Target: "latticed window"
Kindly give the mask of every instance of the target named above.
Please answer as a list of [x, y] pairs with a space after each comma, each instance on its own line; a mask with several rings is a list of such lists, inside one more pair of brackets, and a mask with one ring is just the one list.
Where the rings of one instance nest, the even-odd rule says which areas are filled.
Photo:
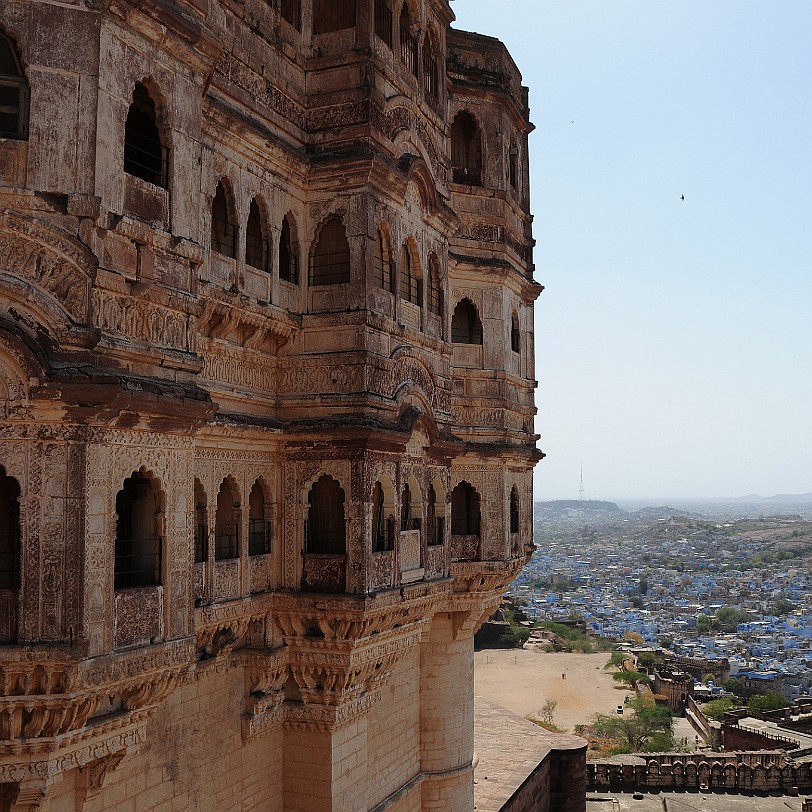
[[455, 118], [451, 128], [451, 153], [453, 177], [455, 182], [476, 185], [481, 185], [482, 155], [481, 132], [476, 120], [467, 111], [461, 111]]
[[283, 217], [279, 247], [279, 278], [292, 284], [299, 285], [299, 267], [298, 254], [294, 251], [291, 226], [288, 217]]
[[162, 142], [157, 123], [157, 117], [155, 104], [146, 87], [140, 83], [136, 83], [133, 95], [133, 100], [129, 108], [125, 126], [124, 159], [124, 171], [158, 187], [168, 188], [168, 150]]
[[400, 529], [404, 532], [410, 530], [411, 508], [412, 499], [410, 487], [406, 484], [401, 495], [401, 525]]
[[317, 35], [354, 27], [356, 23], [356, 0], [313, 0], [313, 33]]
[[246, 251], [245, 258], [246, 264], [266, 272], [270, 272], [270, 260], [269, 243], [263, 236], [261, 211], [256, 200], [252, 200], [249, 211], [249, 215], [246, 228]]
[[437, 516], [437, 496], [433, 485], [430, 485], [428, 490], [426, 510], [426, 531], [427, 543], [429, 546], [440, 545], [444, 544], [444, 518], [441, 516]]
[[265, 502], [263, 490], [259, 482], [255, 482], [249, 496], [249, 556], [262, 555], [271, 553], [271, 524], [266, 518]]
[[392, 26], [393, 18], [391, 9], [388, 0], [375, 0], [375, 33], [391, 50], [392, 44]]
[[19, 588], [20, 571], [20, 508], [19, 504], [20, 488], [17, 480], [12, 477], [7, 476], [4, 468], [0, 467], [0, 589], [9, 590], [15, 590]]
[[382, 552], [392, 549], [392, 543], [393, 543], [390, 524], [386, 516], [385, 496], [382, 484], [380, 482], [376, 482], [373, 492], [372, 546], [372, 552]]
[[298, 31], [301, 31], [301, 0], [281, 0], [281, 17]]
[[511, 345], [511, 350], [516, 353], [520, 353], [520, 332], [518, 315], [514, 312], [512, 315], [511, 324], [511, 337], [510, 341]]
[[414, 76], [418, 76], [418, 40], [412, 30], [412, 21], [409, 12], [408, 5], [404, 2], [401, 13], [399, 26], [400, 32], [401, 60], [403, 64]]
[[452, 517], [451, 522], [452, 526], [451, 531], [452, 535], [461, 536], [480, 536], [480, 499], [478, 494], [468, 482], [462, 482], [452, 491], [451, 505]]
[[195, 563], [203, 563], [207, 561], [208, 557], [208, 538], [209, 530], [208, 526], [207, 497], [202, 485], [198, 479], [195, 479], [195, 546], [194, 559]]
[[473, 304], [465, 297], [457, 305], [453, 313], [451, 326], [452, 342], [456, 343], [481, 345], [483, 341], [482, 323]]
[[350, 279], [350, 252], [344, 227], [340, 219], [334, 216], [321, 229], [315, 251], [311, 258], [309, 280], [309, 285], [314, 286], [349, 283]]
[[424, 90], [427, 96], [435, 101], [439, 100], [439, 68], [433, 52], [430, 39], [426, 35], [423, 45], [423, 80]]
[[309, 504], [308, 517], [306, 525], [305, 553], [343, 555], [346, 551], [345, 494], [338, 481], [327, 475], [322, 475], [312, 487], [308, 498]]
[[28, 133], [28, 85], [25, 78], [13, 42], [0, 32], [0, 137], [18, 140], [26, 140]]
[[392, 292], [393, 284], [392, 265], [388, 241], [379, 228], [376, 234], [375, 252], [373, 260], [374, 279], [376, 287]]
[[161, 499], [150, 478], [135, 472], [130, 478], [126, 479], [116, 498], [116, 526], [114, 580], [114, 589], [121, 589], [159, 585], [161, 581], [161, 562], [162, 540], [159, 533], [158, 517], [161, 511]]
[[222, 182], [218, 182], [214, 199], [212, 204], [211, 225], [211, 246], [214, 251], [231, 258], [236, 258], [237, 230], [234, 217], [231, 212], [225, 189]]
[[444, 314], [443, 292], [439, 272], [435, 264], [432, 264], [428, 281], [429, 285], [428, 290], [428, 304], [429, 312], [440, 317]]
[[218, 493], [215, 520], [215, 560], [237, 559], [240, 555], [239, 525], [240, 503], [236, 485], [232, 480], [226, 478], [221, 485]]
[[519, 497], [517, 489], [515, 485], [511, 490], [509, 511], [510, 517], [510, 533], [514, 534], [519, 532], [520, 521], [519, 508]]
[[401, 298], [416, 305], [420, 306], [421, 296], [421, 280], [417, 270], [414, 266], [410, 249], [407, 245], [404, 245], [402, 253], [400, 284], [400, 294]]

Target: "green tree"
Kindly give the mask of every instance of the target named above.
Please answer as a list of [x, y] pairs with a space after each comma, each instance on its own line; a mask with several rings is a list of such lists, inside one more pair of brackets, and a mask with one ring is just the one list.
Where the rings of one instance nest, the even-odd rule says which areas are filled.
[[652, 752], [656, 750], [673, 750], [672, 715], [668, 709], [646, 704], [640, 700], [635, 700], [632, 704], [630, 712], [615, 716], [596, 714], [592, 723], [592, 727], [597, 735], [617, 742], [614, 752]]
[[732, 698], [724, 697], [705, 703], [701, 708], [706, 717], [717, 722], [721, 722], [725, 713], [735, 707], [736, 703]]
[[751, 689], [747, 688], [746, 681], [741, 678], [735, 677], [729, 679], [723, 683], [724, 690], [741, 698], [747, 698], [753, 694]]
[[628, 684], [630, 688], [635, 688], [638, 683], [650, 684], [652, 680], [647, 674], [635, 671], [621, 671], [611, 675], [616, 682]]
[[717, 627], [724, 632], [734, 632], [739, 624], [745, 622], [748, 618], [747, 614], [736, 608], [724, 606], [717, 610], [716, 617]]
[[537, 711], [537, 713], [539, 720], [550, 725], [554, 724], [554, 714], [558, 704], [557, 700], [548, 697], [543, 706]]
[[637, 657], [638, 664], [647, 669], [652, 669], [658, 666], [662, 663], [662, 658], [653, 652], [644, 651], [640, 653]]
[[707, 634], [715, 627], [715, 618], [712, 616], [704, 614], [700, 614], [697, 618], [696, 623], [696, 627], [697, 633], [702, 635]]
[[766, 694], [753, 696], [748, 701], [748, 711], [752, 716], [757, 716], [766, 711], [789, 707], [789, 702], [780, 694], [775, 692]]
[[628, 654], [624, 651], [615, 650], [611, 652], [610, 658], [604, 667], [604, 670], [608, 670], [614, 668], [620, 668], [628, 657]]
[[795, 610], [797, 606], [786, 598], [782, 597], [777, 599], [773, 605], [773, 611], [776, 616], [783, 616]]

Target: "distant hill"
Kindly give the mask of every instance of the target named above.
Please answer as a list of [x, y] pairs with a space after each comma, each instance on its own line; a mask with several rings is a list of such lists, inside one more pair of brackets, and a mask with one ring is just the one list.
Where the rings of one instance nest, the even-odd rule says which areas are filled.
[[763, 497], [756, 494], [751, 494], [744, 496], [732, 498], [730, 502], [751, 503], [801, 503], [803, 504], [812, 503], [812, 493], [804, 493], [800, 494], [779, 494], [767, 497]]
[[548, 501], [535, 502], [536, 506], [543, 511], [554, 512], [554, 513], [575, 510], [604, 513], [608, 512], [615, 513], [624, 513], [616, 503], [598, 500], [553, 500]]

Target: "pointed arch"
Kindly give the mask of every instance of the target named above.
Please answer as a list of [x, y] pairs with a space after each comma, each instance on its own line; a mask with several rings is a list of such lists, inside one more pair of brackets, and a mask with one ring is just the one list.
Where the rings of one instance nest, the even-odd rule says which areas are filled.
[[422, 277], [419, 264], [416, 257], [416, 252], [409, 239], [402, 246], [400, 277], [400, 298], [421, 307], [422, 299]]
[[162, 520], [164, 509], [164, 495], [159, 481], [142, 467], [125, 480], [116, 497], [116, 527], [114, 569], [114, 586], [116, 590], [160, 585], [162, 581]]
[[167, 189], [169, 180], [169, 149], [160, 132], [156, 102], [147, 85], [142, 82], [137, 82], [134, 87], [132, 101], [129, 107], [125, 127], [124, 150], [124, 171], [153, 185]]
[[386, 229], [381, 224], [376, 231], [376, 235], [373, 262], [373, 275], [375, 286], [388, 292], [393, 292], [394, 284], [394, 276], [392, 272], [392, 261], [390, 240]]
[[298, 240], [295, 219], [290, 212], [284, 216], [282, 221], [279, 245], [279, 279], [294, 285], [299, 285], [299, 263]]
[[318, 286], [338, 284], [345, 284], [350, 282], [350, 251], [343, 222], [338, 216], [333, 216], [324, 223], [319, 231], [314, 251], [310, 259], [309, 280], [309, 286]]
[[339, 481], [324, 473], [311, 487], [308, 497], [308, 515], [305, 542], [305, 553], [342, 555], [346, 553], [345, 495]]
[[259, 478], [253, 484], [249, 496], [249, 556], [266, 555], [271, 552], [271, 524], [265, 497], [265, 490]]
[[451, 507], [451, 534], [457, 536], [467, 536], [480, 537], [481, 515], [480, 495], [467, 481], [462, 481], [452, 490]]
[[211, 249], [227, 257], [236, 259], [237, 241], [237, 231], [236, 218], [231, 196], [227, 193], [227, 183], [226, 179], [220, 179], [217, 185], [211, 208]]
[[456, 115], [451, 127], [451, 158], [453, 177], [454, 182], [472, 185], [482, 185], [482, 136], [480, 127], [475, 117], [464, 109]]
[[195, 477], [194, 484], [195, 528], [195, 538], [194, 563], [205, 563], [208, 559], [209, 536], [208, 513], [208, 498], [205, 490], [200, 480]]
[[235, 559], [240, 557], [240, 527], [241, 501], [236, 481], [233, 477], [228, 476], [221, 483], [217, 497], [215, 519], [215, 560], [219, 561]]
[[467, 298], [463, 298], [457, 303], [452, 317], [451, 336], [453, 343], [483, 345], [483, 335], [482, 324], [474, 304]]
[[373, 488], [372, 545], [372, 552], [384, 552], [394, 550], [394, 514], [395, 508], [394, 489], [390, 480], [383, 474], [376, 482]]
[[259, 200], [255, 197], [251, 201], [246, 225], [245, 260], [246, 264], [270, 274], [270, 257], [269, 242], [266, 238], [266, 217]]
[[444, 302], [443, 289], [440, 272], [440, 265], [436, 254], [432, 254], [429, 259], [428, 286], [428, 309], [430, 313], [441, 318], [444, 316]]

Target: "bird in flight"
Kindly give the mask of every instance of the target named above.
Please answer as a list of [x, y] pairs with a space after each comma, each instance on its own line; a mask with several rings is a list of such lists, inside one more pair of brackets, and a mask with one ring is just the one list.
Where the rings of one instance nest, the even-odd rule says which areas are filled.
[[684, 202], [685, 198], [684, 194], [682, 194], [680, 198], [681, 201]]

